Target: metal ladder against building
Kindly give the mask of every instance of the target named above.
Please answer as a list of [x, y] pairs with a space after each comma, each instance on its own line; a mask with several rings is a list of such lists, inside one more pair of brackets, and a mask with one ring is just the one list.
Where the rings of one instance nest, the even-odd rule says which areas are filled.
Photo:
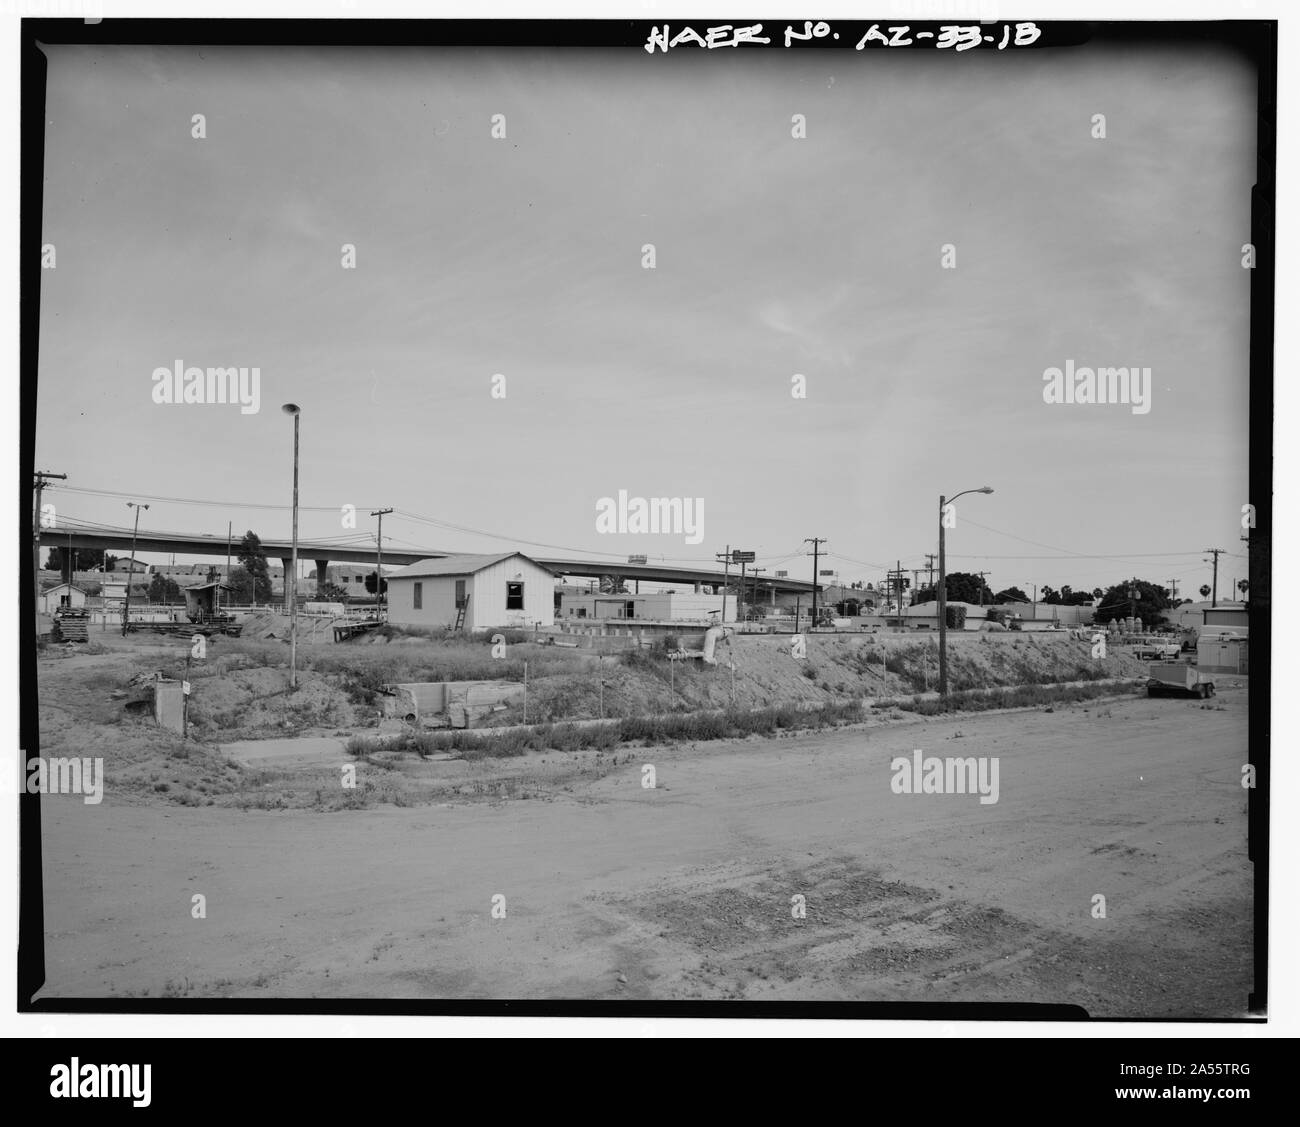
[[455, 622], [454, 631], [462, 631], [466, 618], [470, 595], [466, 595], [462, 601], [458, 602], [457, 609], [457, 614]]

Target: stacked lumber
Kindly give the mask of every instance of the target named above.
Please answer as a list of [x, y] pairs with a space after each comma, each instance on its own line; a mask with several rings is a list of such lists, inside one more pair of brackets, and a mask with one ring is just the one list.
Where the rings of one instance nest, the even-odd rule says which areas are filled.
[[86, 612], [72, 611], [60, 614], [56, 617], [53, 629], [53, 640], [60, 642], [88, 642], [88, 625], [89, 617]]

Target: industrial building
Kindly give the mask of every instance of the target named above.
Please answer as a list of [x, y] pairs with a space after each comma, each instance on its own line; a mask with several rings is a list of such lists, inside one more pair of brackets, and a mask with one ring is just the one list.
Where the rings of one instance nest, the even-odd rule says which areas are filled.
[[659, 622], [677, 621], [705, 623], [736, 620], [736, 597], [732, 596], [669, 592], [608, 594], [571, 592], [566, 590], [560, 595], [559, 620], [566, 622], [577, 619], [618, 620], [624, 621], [633, 620]]
[[1249, 631], [1249, 609], [1241, 604], [1227, 604], [1221, 603], [1216, 606], [1204, 608], [1202, 614], [1202, 624], [1206, 629], [1219, 628], [1227, 628], [1243, 631]]
[[555, 573], [519, 552], [492, 555], [462, 554], [422, 560], [387, 576], [387, 618], [393, 624], [434, 627], [460, 627], [469, 631], [511, 626], [553, 625]]

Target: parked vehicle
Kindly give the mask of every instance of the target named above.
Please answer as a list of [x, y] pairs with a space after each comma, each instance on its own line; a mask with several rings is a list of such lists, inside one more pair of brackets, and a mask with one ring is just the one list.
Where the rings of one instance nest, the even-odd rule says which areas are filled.
[[1140, 660], [1157, 661], [1175, 660], [1181, 654], [1181, 644], [1175, 641], [1160, 641], [1153, 640], [1135, 643], [1132, 653]]

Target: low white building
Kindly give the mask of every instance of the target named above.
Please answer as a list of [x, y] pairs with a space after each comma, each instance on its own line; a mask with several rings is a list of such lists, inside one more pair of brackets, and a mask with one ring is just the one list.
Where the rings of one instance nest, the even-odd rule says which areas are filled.
[[[667, 592], [636, 594], [627, 593], [617, 594], [573, 593], [566, 590], [561, 597], [559, 616], [565, 623], [576, 619], [704, 622], [723, 621], [724, 595]], [[725, 621], [736, 621], [736, 596], [726, 596]]]
[[463, 629], [480, 630], [512, 626], [552, 625], [554, 620], [554, 573], [521, 553], [511, 552], [497, 555], [456, 555], [420, 561], [387, 576], [387, 618], [392, 624], [435, 627], [454, 627], [460, 610], [464, 609]]

